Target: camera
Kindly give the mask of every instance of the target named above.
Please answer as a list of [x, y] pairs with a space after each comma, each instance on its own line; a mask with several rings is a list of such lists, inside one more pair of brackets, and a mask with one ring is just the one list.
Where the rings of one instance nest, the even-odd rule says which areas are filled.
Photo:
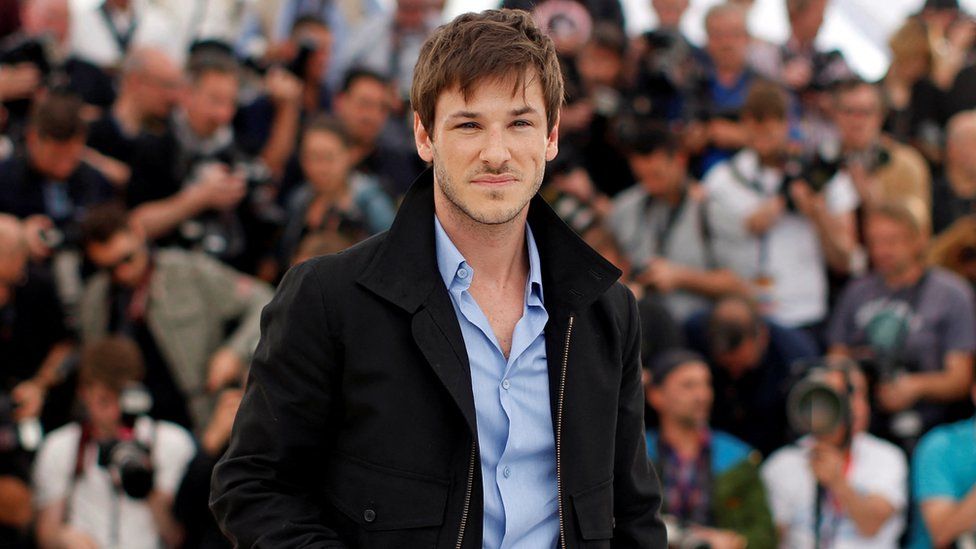
[[671, 515], [662, 515], [667, 535], [668, 545], [669, 549], [711, 549], [710, 543], [703, 539], [694, 535], [678, 518]]
[[803, 435], [825, 436], [835, 432], [840, 428], [850, 429], [851, 417], [850, 390], [839, 391], [826, 379], [831, 372], [839, 371], [845, 374], [846, 386], [851, 386], [847, 371], [844, 366], [830, 363], [819, 363], [806, 370], [805, 374], [791, 389], [787, 398], [787, 416], [791, 429], [798, 434]]
[[791, 211], [796, 211], [796, 207], [790, 194], [790, 186], [794, 181], [803, 180], [815, 195], [823, 192], [827, 185], [843, 167], [843, 163], [839, 158], [829, 159], [820, 154], [813, 154], [810, 158], [794, 157], [788, 158], [784, 165], [783, 174], [783, 180], [780, 186], [780, 192], [785, 199], [787, 208]]
[[125, 388], [120, 396], [120, 406], [122, 410], [122, 425], [117, 438], [98, 443], [98, 466], [108, 470], [117, 486], [133, 499], [146, 499], [153, 487], [154, 469], [152, 463], [150, 446], [144, 441], [151, 438], [151, 434], [147, 435], [140, 430], [147, 422], [137, 423], [138, 420], [147, 414], [152, 405], [152, 399], [148, 392], [139, 384]]

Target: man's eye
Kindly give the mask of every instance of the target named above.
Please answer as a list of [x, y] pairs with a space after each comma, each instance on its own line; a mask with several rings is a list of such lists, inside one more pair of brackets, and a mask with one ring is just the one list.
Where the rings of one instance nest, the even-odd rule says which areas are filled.
[[473, 129], [477, 128], [477, 124], [473, 122], [465, 122], [457, 125], [456, 128], [461, 129]]
[[531, 127], [532, 123], [526, 120], [516, 120], [513, 124], [514, 126], [519, 127]]

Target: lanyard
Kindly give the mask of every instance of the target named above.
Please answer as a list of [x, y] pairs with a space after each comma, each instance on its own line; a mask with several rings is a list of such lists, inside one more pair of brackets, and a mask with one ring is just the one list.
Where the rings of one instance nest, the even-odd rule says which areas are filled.
[[[840, 524], [844, 517], [843, 511], [837, 498], [819, 483], [817, 485], [815, 507], [815, 521], [814, 528], [815, 538], [814, 549], [828, 549], [833, 546]], [[843, 475], [845, 479], [849, 476], [852, 465], [851, 451], [847, 450], [845, 459]], [[829, 520], [825, 520], [824, 507], [827, 507]]]

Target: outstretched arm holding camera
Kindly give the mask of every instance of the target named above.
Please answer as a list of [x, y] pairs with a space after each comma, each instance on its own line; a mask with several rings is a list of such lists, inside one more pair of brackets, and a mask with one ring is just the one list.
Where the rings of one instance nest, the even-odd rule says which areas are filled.
[[842, 273], [850, 272], [851, 259], [857, 243], [856, 221], [853, 212], [833, 213], [829, 210], [824, 192], [817, 193], [805, 182], [801, 180], [791, 183], [789, 191], [792, 199], [798, 210], [811, 221], [815, 228], [826, 260], [832, 270]]
[[880, 386], [878, 390], [878, 402], [884, 410], [890, 412], [900, 411], [912, 407], [917, 401], [944, 402], [955, 402], [965, 397], [973, 379], [973, 360], [972, 353], [960, 351], [951, 351], [945, 354], [942, 370], [938, 371], [904, 374]]

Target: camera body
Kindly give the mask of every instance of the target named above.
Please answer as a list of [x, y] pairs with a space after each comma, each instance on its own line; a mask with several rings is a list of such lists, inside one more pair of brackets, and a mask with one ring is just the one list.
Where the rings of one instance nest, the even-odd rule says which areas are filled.
[[115, 439], [98, 442], [98, 466], [108, 470], [117, 487], [133, 499], [146, 499], [153, 488], [154, 476], [154, 468], [152, 462], [152, 450], [150, 446], [153, 436], [154, 422], [146, 415], [152, 407], [152, 398], [144, 387], [137, 383], [123, 390], [120, 396], [120, 406], [122, 410], [122, 424]]

